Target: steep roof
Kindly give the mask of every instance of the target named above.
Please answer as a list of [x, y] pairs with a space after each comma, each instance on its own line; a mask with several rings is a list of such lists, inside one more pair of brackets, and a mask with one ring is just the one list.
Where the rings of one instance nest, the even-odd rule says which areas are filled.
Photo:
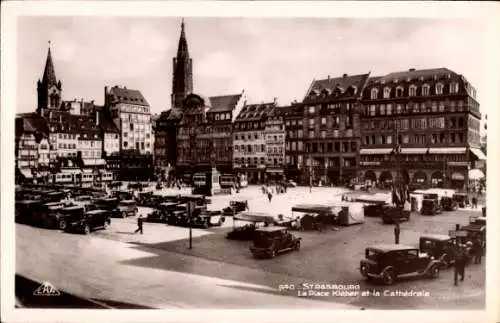
[[210, 104], [208, 105], [212, 108], [210, 108], [209, 112], [229, 112], [235, 109], [236, 106], [240, 100], [242, 96], [241, 92], [240, 94], [231, 95], [217, 96], [210, 97], [209, 100]]
[[178, 45], [177, 58], [189, 58], [188, 44], [187, 41], [185, 33], [185, 29], [184, 20], [182, 20], [181, 27], [181, 32]]
[[132, 89], [127, 89], [126, 87], [122, 88], [118, 87], [119, 86], [115, 86], [110, 89], [109, 93], [113, 101], [121, 103], [131, 104], [136, 105], [149, 106], [149, 104], [144, 97], [140, 91]]
[[102, 131], [106, 133], [119, 133], [118, 129], [114, 123], [110, 115], [106, 112], [107, 110], [100, 106], [96, 106], [96, 110], [98, 111], [100, 117], [99, 122], [99, 126]]
[[73, 133], [72, 134], [88, 133], [100, 135], [100, 130], [94, 121], [92, 117], [83, 115], [73, 115], [67, 112], [53, 112], [51, 118], [49, 117], [45, 118], [47, 122], [50, 132]]
[[236, 118], [235, 122], [242, 121], [259, 120], [264, 119], [270, 115], [275, 108], [275, 104], [272, 102], [270, 103], [252, 104], [244, 106]]
[[55, 85], [57, 85], [57, 81], [53, 62], [52, 60], [50, 47], [49, 46], [46, 62], [44, 71], [42, 79], [42, 83], [48, 86]]
[[[306, 101], [310, 99], [310, 94], [314, 93], [319, 96], [323, 93], [326, 93], [328, 97], [335, 93], [335, 97], [339, 97], [343, 98], [354, 97], [360, 94], [362, 89], [365, 85], [370, 73], [365, 74], [354, 75], [350, 76], [346, 74], [340, 77], [323, 79], [319, 80], [313, 80], [313, 81], [303, 101]], [[334, 92], [339, 91], [339, 94]]]
[[48, 132], [48, 128], [46, 120], [42, 117], [41, 117], [34, 113], [30, 114], [24, 114], [21, 116], [16, 118], [15, 129], [15, 133], [16, 137], [21, 136], [25, 132], [29, 132], [41, 134], [47, 136]]
[[455, 76], [458, 74], [446, 68], [435, 68], [431, 69], [420, 69], [422, 70], [411, 69], [406, 71], [394, 72], [388, 74], [380, 78], [381, 81], [391, 81], [395, 79], [403, 80], [409, 78], [429, 77], [451, 75]]

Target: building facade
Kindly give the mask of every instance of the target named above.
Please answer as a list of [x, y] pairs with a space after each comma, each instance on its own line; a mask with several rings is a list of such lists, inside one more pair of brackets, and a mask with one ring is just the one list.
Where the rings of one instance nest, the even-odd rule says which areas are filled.
[[264, 131], [266, 151], [266, 175], [267, 179], [278, 180], [284, 179], [285, 151], [285, 125], [283, 116], [275, 106], [266, 118], [265, 125], [265, 131]]
[[276, 110], [279, 115], [283, 118], [285, 129], [285, 161], [284, 172], [286, 178], [294, 181], [299, 182], [303, 179], [302, 172], [304, 165], [304, 160], [303, 156], [304, 150], [303, 110], [303, 105], [295, 102], [292, 105], [278, 108]]
[[445, 68], [421, 70], [411, 69], [407, 71], [391, 73], [384, 76], [371, 78], [363, 93], [363, 107], [361, 119], [362, 143], [360, 166], [362, 170], [362, 178], [382, 185], [398, 180], [417, 186], [442, 186], [463, 187], [468, 180], [468, 171], [475, 166], [473, 162], [486, 159], [480, 150], [480, 122], [481, 116], [475, 90], [463, 76]]
[[266, 138], [265, 134], [266, 128], [266, 121], [269, 114], [275, 109], [275, 103], [263, 103], [261, 104], [252, 104], [244, 106], [236, 118], [233, 127], [233, 165], [235, 173], [245, 175], [249, 183], [263, 183], [266, 179]]
[[244, 91], [240, 94], [205, 98], [195, 94], [188, 95], [183, 103], [182, 116], [179, 126], [179, 131], [177, 137], [178, 157], [177, 166], [180, 173], [191, 173], [208, 170], [215, 166], [220, 173], [232, 173], [233, 156], [232, 151], [233, 146], [232, 139], [232, 124], [243, 107], [244, 103]]
[[360, 112], [359, 106], [363, 91], [368, 80], [369, 74], [354, 75], [350, 76], [345, 74], [340, 77], [313, 81], [303, 101], [303, 122], [302, 133], [298, 133], [299, 139], [304, 138], [304, 150], [302, 155], [305, 177], [303, 181], [308, 179], [310, 184], [331, 184], [342, 185], [358, 178], [358, 164], [361, 132], [359, 128]]

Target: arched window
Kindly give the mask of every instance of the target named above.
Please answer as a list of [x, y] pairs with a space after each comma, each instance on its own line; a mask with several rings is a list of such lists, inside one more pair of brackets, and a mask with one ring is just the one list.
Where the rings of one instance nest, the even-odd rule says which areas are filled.
[[415, 85], [411, 85], [409, 88], [409, 96], [416, 96], [417, 91], [417, 87]]
[[443, 94], [443, 90], [444, 86], [442, 83], [437, 83], [436, 86], [435, 91], [436, 89], [436, 95], [441, 95]]
[[424, 84], [422, 87], [422, 96], [429, 96], [430, 94], [430, 86], [428, 84]]
[[377, 99], [378, 97], [378, 92], [379, 92], [377, 88], [373, 88], [371, 91], [371, 99]]
[[384, 90], [383, 97], [386, 98], [390, 98], [390, 93], [391, 89], [389, 87], [385, 87]]
[[396, 89], [396, 97], [402, 97], [404, 94], [404, 90], [402, 86], [398, 86]]

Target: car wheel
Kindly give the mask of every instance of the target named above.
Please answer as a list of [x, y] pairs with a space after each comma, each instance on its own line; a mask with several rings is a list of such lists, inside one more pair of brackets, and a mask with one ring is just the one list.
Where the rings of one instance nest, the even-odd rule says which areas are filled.
[[450, 265], [449, 259], [447, 255], [444, 255], [442, 259], [441, 260], [441, 264], [442, 268], [448, 268]]
[[89, 225], [85, 225], [84, 230], [84, 234], [86, 235], [90, 233], [90, 229]]
[[276, 252], [275, 249], [272, 249], [271, 253], [270, 254], [271, 258], [274, 258], [276, 256]]
[[106, 229], [107, 229], [109, 225], [107, 221], [105, 221], [103, 225], [103, 228]]
[[384, 284], [388, 285], [392, 285], [395, 282], [396, 278], [395, 272], [392, 270], [388, 270], [384, 272], [382, 276], [382, 281], [383, 279]]
[[300, 241], [297, 241], [295, 245], [295, 250], [298, 251], [300, 250]]
[[126, 218], [127, 217], [127, 213], [125, 211], [121, 213], [122, 218]]
[[435, 279], [439, 277], [440, 269], [438, 265], [434, 265], [430, 268], [429, 273], [429, 277]]
[[59, 229], [64, 230], [66, 229], [67, 225], [66, 221], [65, 220], [61, 220], [58, 225]]

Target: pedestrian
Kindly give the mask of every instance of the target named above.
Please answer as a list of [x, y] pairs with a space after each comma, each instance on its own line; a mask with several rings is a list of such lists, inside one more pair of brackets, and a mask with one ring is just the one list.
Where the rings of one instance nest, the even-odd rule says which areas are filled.
[[134, 232], [134, 233], [141, 232], [139, 233], [143, 234], [143, 223], [144, 219], [141, 214], [138, 219], [137, 223], [138, 227]]
[[247, 211], [249, 211], [249, 207], [247, 199], [245, 202], [245, 207]]
[[473, 252], [474, 258], [474, 263], [477, 264], [481, 264], [482, 250], [482, 243], [480, 239], [478, 237], [474, 242]]
[[268, 195], [269, 203], [271, 203], [272, 198], [272, 194], [269, 190]]
[[395, 240], [395, 244], [399, 244], [400, 232], [400, 227], [399, 220], [396, 219], [395, 222], [394, 234]]
[[475, 196], [473, 197], [472, 198], [472, 206], [475, 210], [477, 207], [477, 202], [478, 204], [477, 197]]
[[463, 245], [459, 245], [458, 247], [456, 260], [455, 261], [456, 270], [458, 274], [459, 276], [460, 274], [460, 281], [464, 281], [466, 261], [466, 251], [464, 246]]

